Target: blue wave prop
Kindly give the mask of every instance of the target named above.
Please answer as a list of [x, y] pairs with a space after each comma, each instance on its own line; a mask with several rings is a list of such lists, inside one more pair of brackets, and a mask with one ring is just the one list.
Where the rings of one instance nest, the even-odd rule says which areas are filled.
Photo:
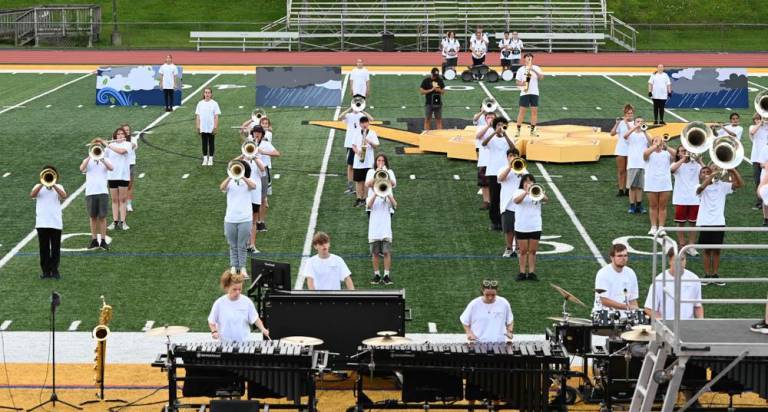
[[97, 104], [104, 105], [109, 105], [114, 103], [119, 106], [131, 106], [131, 98], [129, 94], [112, 88], [102, 88], [97, 91], [96, 100]]

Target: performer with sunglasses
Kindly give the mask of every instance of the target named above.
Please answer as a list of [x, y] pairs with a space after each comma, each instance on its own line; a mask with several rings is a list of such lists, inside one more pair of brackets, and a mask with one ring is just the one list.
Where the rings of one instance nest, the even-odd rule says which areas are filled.
[[481, 282], [480, 296], [472, 300], [467, 306], [459, 318], [467, 337], [470, 342], [504, 342], [508, 339], [512, 340], [514, 321], [513, 314], [508, 300], [498, 295], [499, 282], [495, 280], [486, 279]]

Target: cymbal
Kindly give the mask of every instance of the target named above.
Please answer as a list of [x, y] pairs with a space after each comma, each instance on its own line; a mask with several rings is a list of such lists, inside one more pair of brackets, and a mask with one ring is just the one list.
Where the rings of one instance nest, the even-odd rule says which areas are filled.
[[[574, 317], [570, 317], [567, 319], [567, 323], [575, 324], [580, 325], [592, 325], [592, 321], [591, 321], [587, 319]], [[566, 323], [566, 320], [562, 317], [547, 317], [547, 320], [548, 319], [563, 323]]]
[[572, 302], [580, 305], [584, 307], [587, 307], [584, 303], [572, 294], [564, 289], [554, 284], [550, 283], [550, 286], [558, 292], [565, 299]]
[[317, 338], [304, 336], [291, 336], [282, 338], [281, 339], [282, 342], [303, 346], [314, 346], [321, 345], [325, 342], [322, 340]]
[[654, 336], [652, 327], [647, 325], [639, 325], [634, 327], [629, 331], [625, 332], [621, 334], [621, 338], [627, 341], [647, 342], [651, 340]]
[[145, 334], [148, 336], [171, 336], [183, 334], [189, 331], [189, 328], [185, 326], [166, 326], [161, 327], [157, 327], [146, 331]]
[[597, 294], [601, 294], [607, 291], [606, 289], [596, 288], [594, 289]]
[[387, 336], [382, 336], [363, 340], [362, 343], [369, 346], [390, 346], [403, 344], [407, 344], [412, 342], [412, 340], [408, 338], [399, 336], [385, 335]]

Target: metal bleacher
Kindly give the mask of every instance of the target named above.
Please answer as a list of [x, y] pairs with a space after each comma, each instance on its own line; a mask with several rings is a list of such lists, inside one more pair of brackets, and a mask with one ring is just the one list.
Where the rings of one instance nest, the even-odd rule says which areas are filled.
[[53, 42], [57, 44], [69, 44], [64, 42], [81, 41], [89, 47], [98, 41], [101, 28], [101, 8], [96, 5], [81, 5], [73, 4], [67, 5], [43, 6], [18, 9], [0, 9], [0, 40], [12, 40], [15, 47], [28, 45], [39, 46], [41, 42]]

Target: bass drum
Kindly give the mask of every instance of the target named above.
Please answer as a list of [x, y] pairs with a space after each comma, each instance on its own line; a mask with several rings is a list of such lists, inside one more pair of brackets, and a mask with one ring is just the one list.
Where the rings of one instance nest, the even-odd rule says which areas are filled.
[[494, 70], [489, 70], [485, 77], [485, 80], [489, 82], [498, 82], [499, 78], [499, 77], [498, 73]]
[[514, 78], [514, 74], [512, 71], [512, 70], [507, 69], [502, 72], [501, 77], [504, 81], [512, 81]]
[[443, 73], [443, 78], [446, 80], [454, 80], [456, 77], [456, 71], [453, 69], [455, 68], [447, 68]]
[[462, 72], [461, 77], [464, 82], [471, 82], [473, 79], [473, 74], [471, 70], [466, 70]]

